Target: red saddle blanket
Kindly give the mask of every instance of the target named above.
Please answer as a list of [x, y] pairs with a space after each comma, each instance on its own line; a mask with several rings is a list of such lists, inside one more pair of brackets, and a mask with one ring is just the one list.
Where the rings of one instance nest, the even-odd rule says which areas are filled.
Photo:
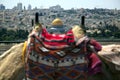
[[[26, 66], [25, 65], [26, 72], [26, 76], [28, 79], [35, 80], [87, 80], [88, 71], [92, 73], [97, 73], [99, 70], [101, 66], [101, 62], [97, 56], [94, 53], [89, 55], [85, 55], [84, 51], [84, 45], [82, 48], [70, 47], [69, 45], [74, 42], [74, 38], [70, 30], [70, 34], [66, 33], [67, 35], [50, 34], [45, 31], [47, 30], [43, 30], [42, 35], [40, 35], [41, 38], [38, 36], [31, 37], [27, 52], [26, 57], [26, 62], [25, 60]], [[100, 48], [98, 44], [98, 49]], [[89, 63], [88, 65], [88, 61], [89, 59]]]
[[47, 47], [44, 46], [44, 43], [43, 43], [38, 39], [34, 37], [31, 37], [31, 40], [29, 45], [27, 54], [26, 55], [26, 59], [25, 64], [26, 62], [25, 68], [26, 72], [26, 76], [28, 80], [30, 79], [33, 80], [85, 80], [87, 79], [88, 65], [88, 61], [84, 53], [80, 53], [82, 49], [74, 48], [75, 47], [71, 48], [69, 47], [57, 49], [51, 49]]

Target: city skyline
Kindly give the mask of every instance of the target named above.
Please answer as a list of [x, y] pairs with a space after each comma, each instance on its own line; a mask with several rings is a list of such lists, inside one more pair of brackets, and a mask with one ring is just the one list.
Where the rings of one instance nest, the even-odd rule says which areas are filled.
[[120, 9], [120, 4], [119, 6], [120, 1], [118, 0], [100, 0], [102, 1], [94, 0], [35, 0], [37, 1], [31, 0], [11, 0], [13, 1], [9, 0], [1, 0], [0, 4], [3, 4], [6, 8], [7, 9], [11, 9], [16, 6], [17, 6], [17, 3], [22, 3], [22, 7], [26, 6], [25, 7], [27, 8], [29, 4], [33, 7], [31, 8], [36, 8], [34, 7], [41, 8], [48, 8], [52, 6], [60, 5], [62, 8], [67, 9], [76, 8], [74, 9], [79, 8], [87, 8], [91, 9], [96, 8], [104, 8], [109, 9], [113, 9], [117, 8], [115, 9]]

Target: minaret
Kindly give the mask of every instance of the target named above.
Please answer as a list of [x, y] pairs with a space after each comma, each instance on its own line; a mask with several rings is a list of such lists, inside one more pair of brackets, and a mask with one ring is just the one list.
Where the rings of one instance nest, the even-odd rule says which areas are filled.
[[38, 24], [39, 22], [39, 13], [37, 11], [35, 14], [35, 24]]
[[85, 16], [82, 16], [81, 19], [81, 26], [85, 33], [86, 33], [85, 22]]

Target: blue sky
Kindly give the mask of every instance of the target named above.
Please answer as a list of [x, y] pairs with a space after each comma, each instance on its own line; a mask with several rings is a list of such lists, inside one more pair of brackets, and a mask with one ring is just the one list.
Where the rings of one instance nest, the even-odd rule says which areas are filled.
[[65, 9], [78, 8], [87, 8], [92, 9], [96, 7], [97, 8], [101, 8], [116, 9], [114, 8], [120, 9], [120, 0], [0, 0], [0, 4], [2, 4], [6, 6], [6, 8], [9, 8], [10, 9], [17, 5], [17, 3], [21, 2], [23, 5], [24, 6], [27, 8], [29, 3], [30, 5], [31, 3], [32, 8], [36, 7], [39, 8], [47, 8], [51, 6], [59, 5], [63, 8]]

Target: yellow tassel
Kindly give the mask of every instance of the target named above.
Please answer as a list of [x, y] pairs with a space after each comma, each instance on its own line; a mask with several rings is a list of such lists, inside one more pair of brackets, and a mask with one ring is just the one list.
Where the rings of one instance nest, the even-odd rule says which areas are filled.
[[22, 51], [22, 57], [23, 63], [25, 61], [25, 57], [27, 45], [27, 41], [25, 41], [24, 44]]
[[75, 37], [79, 39], [80, 38], [84, 37], [84, 35], [85, 35], [83, 30], [80, 26], [76, 25], [75, 25], [72, 30]]

